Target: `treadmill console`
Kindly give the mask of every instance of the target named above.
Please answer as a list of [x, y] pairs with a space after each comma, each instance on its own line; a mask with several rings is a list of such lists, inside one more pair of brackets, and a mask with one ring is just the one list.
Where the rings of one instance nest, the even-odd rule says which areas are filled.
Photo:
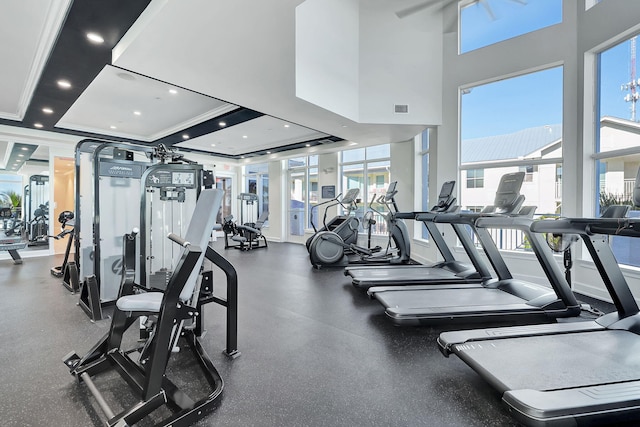
[[455, 201], [456, 200], [453, 196], [453, 192], [455, 185], [455, 181], [448, 181], [443, 184], [439, 195], [437, 205], [432, 208], [431, 211], [442, 212], [446, 212]]
[[505, 174], [501, 179], [496, 194], [494, 204], [495, 210], [496, 212], [507, 211], [512, 211], [516, 203], [522, 203], [523, 199], [520, 195], [520, 190], [524, 179], [525, 173], [523, 172], [515, 172], [513, 173]]

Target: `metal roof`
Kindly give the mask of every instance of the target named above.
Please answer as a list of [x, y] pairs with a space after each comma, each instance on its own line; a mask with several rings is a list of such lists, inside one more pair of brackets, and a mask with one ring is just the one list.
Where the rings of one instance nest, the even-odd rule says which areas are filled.
[[523, 158], [540, 149], [562, 138], [562, 124], [555, 124], [553, 125], [547, 125], [525, 129], [514, 133], [478, 138], [463, 140], [461, 144], [461, 162], [466, 163]]

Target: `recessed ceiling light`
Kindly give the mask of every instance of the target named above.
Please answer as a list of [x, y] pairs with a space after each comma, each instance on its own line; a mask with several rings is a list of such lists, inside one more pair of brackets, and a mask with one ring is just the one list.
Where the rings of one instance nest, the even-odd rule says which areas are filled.
[[249, 137], [247, 135], [243, 135], [242, 137], [243, 139], [247, 139]]
[[40, 123], [34, 123], [34, 127], [39, 128], [43, 128], [43, 125]]
[[113, 130], [117, 129], [117, 127], [113, 125], [110, 125], [110, 129], [115, 129]]
[[289, 128], [291, 126], [289, 124], [285, 124], [284, 126], [285, 128]]
[[98, 34], [96, 33], [90, 32], [86, 34], [87, 39], [92, 42], [98, 44], [100, 44], [104, 42], [104, 38]]
[[306, 147], [310, 147], [312, 145], [308, 144], [305, 144]]
[[215, 147], [217, 145], [215, 144], [211, 144], [211, 147]]
[[187, 134], [183, 134], [182, 137], [184, 139], [189, 139], [189, 135]]
[[226, 126], [226, 122], [222, 121], [221, 121], [217, 124], [221, 127], [225, 127]]
[[173, 89], [169, 89], [169, 93], [173, 94], [177, 94], [178, 92], [177, 90], [172, 88]]
[[349, 126], [345, 125], [342, 125], [343, 128], [347, 128]]
[[246, 156], [241, 156], [242, 159], [246, 158], [244, 157]]
[[22, 147], [21, 150], [26, 151], [29, 149], [26, 147]]
[[57, 82], [58, 86], [62, 88], [67, 89], [71, 88], [71, 83], [67, 80], [58, 80]]
[[53, 112], [54, 111], [50, 108], [46, 107], [44, 108], [42, 108], [42, 112], [46, 113], [47, 114], [52, 114]]
[[271, 151], [267, 151], [266, 154], [271, 154]]
[[349, 145], [354, 146], [359, 144], [356, 142], [351, 142]]
[[133, 114], [136, 115], [140, 116], [141, 114], [141, 112], [139, 111], [134, 111]]
[[18, 154], [19, 157], [24, 157], [24, 154]]

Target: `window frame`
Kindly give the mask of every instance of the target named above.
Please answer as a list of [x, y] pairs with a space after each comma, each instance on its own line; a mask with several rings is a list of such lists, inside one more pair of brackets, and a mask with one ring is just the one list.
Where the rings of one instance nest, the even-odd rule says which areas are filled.
[[[344, 194], [347, 190], [344, 186], [344, 167], [362, 165], [363, 180], [361, 190], [358, 198], [362, 201], [359, 205], [358, 211], [362, 210], [362, 214], [356, 213], [361, 222], [359, 233], [365, 232], [362, 226], [362, 218], [366, 212], [370, 211], [371, 194], [369, 194], [369, 186], [372, 185], [377, 189], [377, 182], [369, 183], [369, 165], [375, 163], [388, 162], [389, 173], [388, 171], [389, 183], [380, 188], [386, 189], [391, 181], [391, 144], [388, 143], [347, 150], [343, 150], [339, 152], [339, 177], [341, 190]], [[386, 221], [376, 213], [374, 211], [374, 216], [376, 220], [376, 225], [372, 231], [372, 235], [382, 236], [387, 234]], [[374, 147], [380, 147], [388, 145], [389, 153], [388, 157], [378, 157], [368, 158], [368, 149]], [[353, 150], [359, 150], [364, 149], [364, 159], [343, 162], [344, 153]]]
[[[310, 214], [312, 209], [318, 202], [318, 190], [315, 191], [316, 195], [315, 202], [312, 202], [311, 193], [311, 183], [310, 176], [316, 176], [316, 184], [319, 176], [318, 154], [310, 154], [302, 156], [298, 156], [283, 160], [287, 178], [288, 207], [287, 208], [287, 236], [303, 236], [307, 233], [313, 231]], [[291, 202], [291, 181], [292, 173], [304, 172], [304, 219], [303, 226], [300, 234], [291, 234], [292, 226], [290, 222]], [[289, 167], [289, 160], [303, 158], [305, 159], [304, 165]], [[311, 158], [316, 158], [312, 165]], [[310, 173], [315, 169], [315, 174]]]

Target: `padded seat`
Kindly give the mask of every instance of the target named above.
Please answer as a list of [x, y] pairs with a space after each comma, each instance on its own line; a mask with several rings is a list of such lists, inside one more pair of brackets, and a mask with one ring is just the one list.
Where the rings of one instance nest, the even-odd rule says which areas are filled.
[[156, 313], [159, 312], [164, 294], [161, 292], [147, 292], [145, 293], [129, 295], [118, 298], [116, 305], [118, 309], [124, 312], [152, 312]]

